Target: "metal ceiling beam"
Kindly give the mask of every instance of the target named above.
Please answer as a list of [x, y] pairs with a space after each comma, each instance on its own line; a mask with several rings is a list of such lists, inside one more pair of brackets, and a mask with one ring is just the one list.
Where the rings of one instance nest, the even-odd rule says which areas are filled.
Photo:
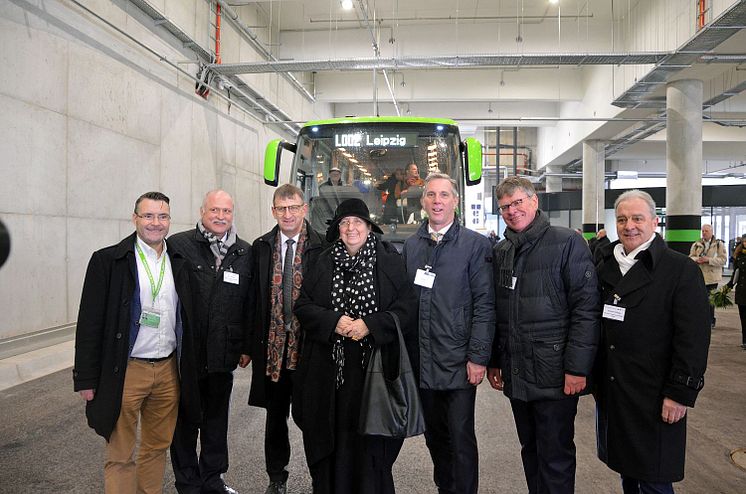
[[356, 71], [375, 70], [434, 69], [455, 69], [499, 67], [551, 66], [612, 65], [626, 65], [657, 64], [671, 55], [667, 52], [642, 52], [640, 53], [587, 53], [565, 54], [501, 54], [403, 57], [395, 58], [356, 58], [305, 60], [290, 60], [225, 64], [209, 66], [215, 72], [225, 75], [284, 72]]

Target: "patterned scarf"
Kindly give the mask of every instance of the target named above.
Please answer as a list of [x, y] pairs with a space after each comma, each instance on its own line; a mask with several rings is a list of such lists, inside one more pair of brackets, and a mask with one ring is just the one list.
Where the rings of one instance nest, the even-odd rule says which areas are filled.
[[221, 241], [222, 240], [206, 229], [199, 220], [197, 227], [200, 232], [209, 243], [211, 251], [212, 251], [215, 257], [215, 269], [218, 269], [229, 249], [236, 241], [236, 232], [235, 225], [232, 225], [227, 233], [227, 237], [225, 242]]
[[[333, 309], [354, 319], [358, 319], [373, 313], [377, 312], [376, 294], [374, 280], [374, 272], [376, 261], [376, 238], [373, 233], [369, 233], [365, 243], [355, 256], [350, 256], [341, 240], [337, 241], [334, 245], [331, 254], [334, 266], [331, 295]], [[338, 389], [344, 382], [343, 370], [344, 366], [344, 337], [336, 335], [332, 356], [336, 365], [336, 388]], [[366, 359], [370, 353], [371, 345], [367, 336], [359, 342], [363, 350], [361, 364], [364, 369], [367, 364]]]
[[[278, 230], [275, 240], [275, 247], [273, 255], [273, 267], [271, 279], [271, 300], [270, 323], [267, 342], [267, 356], [266, 375], [270, 377], [273, 382], [278, 382], [283, 365], [283, 355], [287, 344], [287, 353], [285, 359], [285, 369], [296, 370], [300, 352], [300, 331], [298, 319], [294, 315], [291, 322], [286, 328], [283, 306], [283, 270], [281, 250], [282, 246], [281, 234]], [[298, 299], [303, 279], [302, 272], [302, 256], [307, 238], [306, 222], [303, 223], [298, 242], [294, 252], [293, 265], [293, 277], [292, 297], [293, 303]]]
[[532, 241], [542, 235], [545, 230], [549, 228], [550, 224], [546, 215], [542, 211], [537, 210], [536, 216], [530, 225], [521, 232], [516, 232], [507, 227], [504, 232], [505, 240], [497, 244], [494, 250], [494, 257], [493, 261], [498, 273], [497, 286], [509, 288], [513, 286], [512, 279], [514, 272], [514, 262], [515, 254], [522, 245], [528, 241]]

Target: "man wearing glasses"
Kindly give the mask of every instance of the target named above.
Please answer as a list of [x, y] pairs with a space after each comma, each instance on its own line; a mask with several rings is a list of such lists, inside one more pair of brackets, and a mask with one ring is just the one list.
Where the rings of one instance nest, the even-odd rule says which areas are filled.
[[493, 252], [497, 330], [488, 371], [488, 380], [494, 389], [503, 390], [510, 400], [521, 448], [521, 454], [529, 493], [574, 493], [575, 476], [574, 423], [579, 395], [588, 393], [587, 378], [591, 373], [600, 336], [600, 312], [596, 273], [587, 244], [580, 235], [567, 228], [550, 226], [548, 217], [538, 209], [538, 198], [530, 181], [519, 177], [508, 177], [496, 189], [500, 213], [507, 225], [503, 240], [496, 245]]
[[[172, 439], [181, 397], [181, 420], [200, 421], [199, 398], [196, 393], [190, 277], [188, 263], [182, 256], [168, 249], [165, 240], [170, 224], [169, 198], [160, 192], [148, 192], [137, 199], [132, 217], [136, 232], [114, 245], [95, 252], [89, 263], [83, 287], [76, 331], [75, 365], [73, 371], [74, 388], [86, 402], [86, 413], [89, 425], [107, 440], [104, 479], [106, 493], [161, 493], [167, 451]], [[140, 445], [136, 462], [134, 455], [139, 421], [140, 427]]]
[[272, 212], [277, 224], [272, 230], [255, 240], [252, 247], [257, 305], [253, 320], [251, 343], [252, 377], [249, 405], [266, 408], [265, 447], [265, 463], [270, 482], [266, 494], [285, 494], [288, 475], [287, 467], [290, 457], [290, 448], [287, 422], [291, 403], [293, 374], [297, 367], [302, 337], [297, 318], [293, 314], [293, 306], [298, 297], [306, 268], [314, 264], [324, 245], [322, 239], [309, 225], [305, 219], [308, 209], [301, 189], [291, 184], [286, 184], [277, 188], [273, 196]]
[[[207, 193], [200, 209], [200, 218], [194, 229], [176, 234], [169, 238], [169, 246], [190, 261], [194, 278], [194, 300], [197, 318], [195, 324], [199, 386], [202, 408], [202, 423], [196, 424], [179, 417], [171, 449], [171, 457], [177, 491], [181, 494], [222, 493], [236, 493], [222, 479], [229, 465], [227, 443], [229, 406], [233, 383], [233, 372], [238, 364], [242, 367], [248, 365], [249, 329], [252, 301], [252, 266], [250, 245], [238, 236], [233, 222], [234, 204], [232, 197], [224, 190], [214, 190]], [[200, 443], [199, 458], [196, 451], [198, 435]]]

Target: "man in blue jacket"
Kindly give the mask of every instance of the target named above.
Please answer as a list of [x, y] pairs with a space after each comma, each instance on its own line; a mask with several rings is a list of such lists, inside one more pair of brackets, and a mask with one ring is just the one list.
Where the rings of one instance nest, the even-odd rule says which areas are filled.
[[503, 240], [495, 246], [493, 258], [497, 323], [497, 333], [488, 372], [488, 380], [494, 389], [503, 390], [510, 399], [521, 448], [521, 454], [529, 493], [573, 493], [575, 480], [574, 423], [579, 395], [589, 392], [587, 377], [591, 374], [600, 335], [600, 315], [596, 273], [587, 244], [579, 234], [567, 228], [550, 226], [547, 216], [538, 209], [538, 198], [530, 181], [519, 177], [509, 177], [499, 184], [496, 191], [500, 212], [507, 225]]
[[429, 218], [405, 243], [403, 252], [409, 278], [415, 285], [419, 301], [419, 355], [413, 359], [413, 367], [420, 380], [420, 390], [426, 427], [425, 437], [434, 465], [434, 480], [440, 493], [470, 494], [478, 491], [478, 457], [474, 423], [476, 387], [483, 379], [489, 359], [494, 331], [494, 293], [490, 270], [490, 242], [484, 236], [462, 227], [455, 219], [455, 211], [459, 201], [457, 184], [449, 175], [434, 172], [426, 178], [421, 203]]

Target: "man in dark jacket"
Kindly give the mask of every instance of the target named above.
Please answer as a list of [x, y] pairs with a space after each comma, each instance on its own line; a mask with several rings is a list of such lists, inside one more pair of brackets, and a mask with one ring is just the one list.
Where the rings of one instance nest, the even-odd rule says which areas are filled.
[[496, 189], [500, 212], [507, 225], [503, 240], [495, 247], [493, 256], [496, 294], [497, 331], [487, 378], [494, 389], [503, 390], [510, 400], [519, 439], [525, 475], [530, 493], [573, 493], [575, 481], [574, 425], [579, 395], [588, 392], [587, 378], [591, 374], [600, 334], [597, 280], [589, 249], [582, 236], [567, 228], [550, 226], [547, 216], [538, 210], [538, 198], [530, 181], [519, 177], [508, 177]]
[[[167, 247], [165, 240], [170, 224], [169, 198], [159, 192], [148, 192], [137, 199], [132, 219], [137, 231], [117, 244], [95, 252], [89, 262], [82, 293], [76, 332], [75, 365], [73, 371], [74, 388], [86, 401], [86, 413], [89, 425], [107, 440], [104, 474], [106, 492], [126, 492], [161, 493], [167, 451], [171, 442], [178, 414], [191, 421], [200, 421], [199, 398], [196, 393], [191, 326], [191, 290], [188, 264], [184, 258]], [[138, 457], [133, 458], [139, 421], [141, 427]]]
[[489, 239], [464, 227], [454, 220], [459, 197], [456, 182], [446, 174], [432, 173], [427, 177], [421, 202], [429, 218], [405, 243], [403, 252], [409, 278], [415, 285], [419, 303], [419, 355], [412, 360], [414, 371], [419, 375], [421, 396], [426, 426], [425, 438], [434, 464], [434, 479], [440, 493], [470, 494], [478, 491], [478, 455], [474, 424], [476, 387], [483, 379], [489, 359], [494, 331], [494, 294], [489, 265], [491, 259]]
[[257, 301], [251, 339], [252, 382], [249, 398], [249, 405], [266, 408], [265, 451], [266, 468], [270, 481], [266, 494], [285, 494], [288, 475], [287, 468], [290, 456], [290, 448], [287, 422], [289, 415], [292, 393], [292, 379], [297, 366], [301, 348], [302, 337], [297, 319], [292, 312], [293, 306], [299, 295], [303, 279], [308, 267], [314, 264], [323, 247], [322, 239], [304, 219], [309, 207], [305, 203], [302, 190], [292, 184], [285, 184], [276, 189], [273, 198], [272, 212], [278, 224], [272, 230], [254, 241], [252, 250]]
[[[200, 210], [200, 219], [195, 228], [169, 237], [169, 245], [189, 261], [194, 275], [193, 299], [197, 309], [195, 327], [199, 383], [203, 420], [200, 425], [179, 417], [171, 449], [171, 457], [177, 490], [180, 494], [229, 493], [237, 492], [225, 484], [222, 475], [228, 470], [228, 449], [227, 442], [229, 406], [233, 383], [233, 371], [239, 363], [244, 368], [248, 363], [250, 310], [253, 304], [251, 294], [252, 280], [250, 244], [238, 237], [233, 222], [234, 204], [230, 195], [221, 189], [207, 192]], [[196, 450], [198, 434], [200, 442], [199, 459]]]
[[672, 483], [683, 479], [686, 441], [686, 407], [693, 407], [698, 393], [703, 386], [710, 336], [709, 303], [704, 281], [698, 266], [685, 256], [670, 249], [655, 231], [658, 224], [654, 201], [645, 191], [633, 190], [619, 195], [615, 205], [618, 241], [604, 248], [598, 270], [603, 306], [603, 338], [596, 367], [597, 435], [599, 458], [621, 475], [624, 493], [673, 493]]

